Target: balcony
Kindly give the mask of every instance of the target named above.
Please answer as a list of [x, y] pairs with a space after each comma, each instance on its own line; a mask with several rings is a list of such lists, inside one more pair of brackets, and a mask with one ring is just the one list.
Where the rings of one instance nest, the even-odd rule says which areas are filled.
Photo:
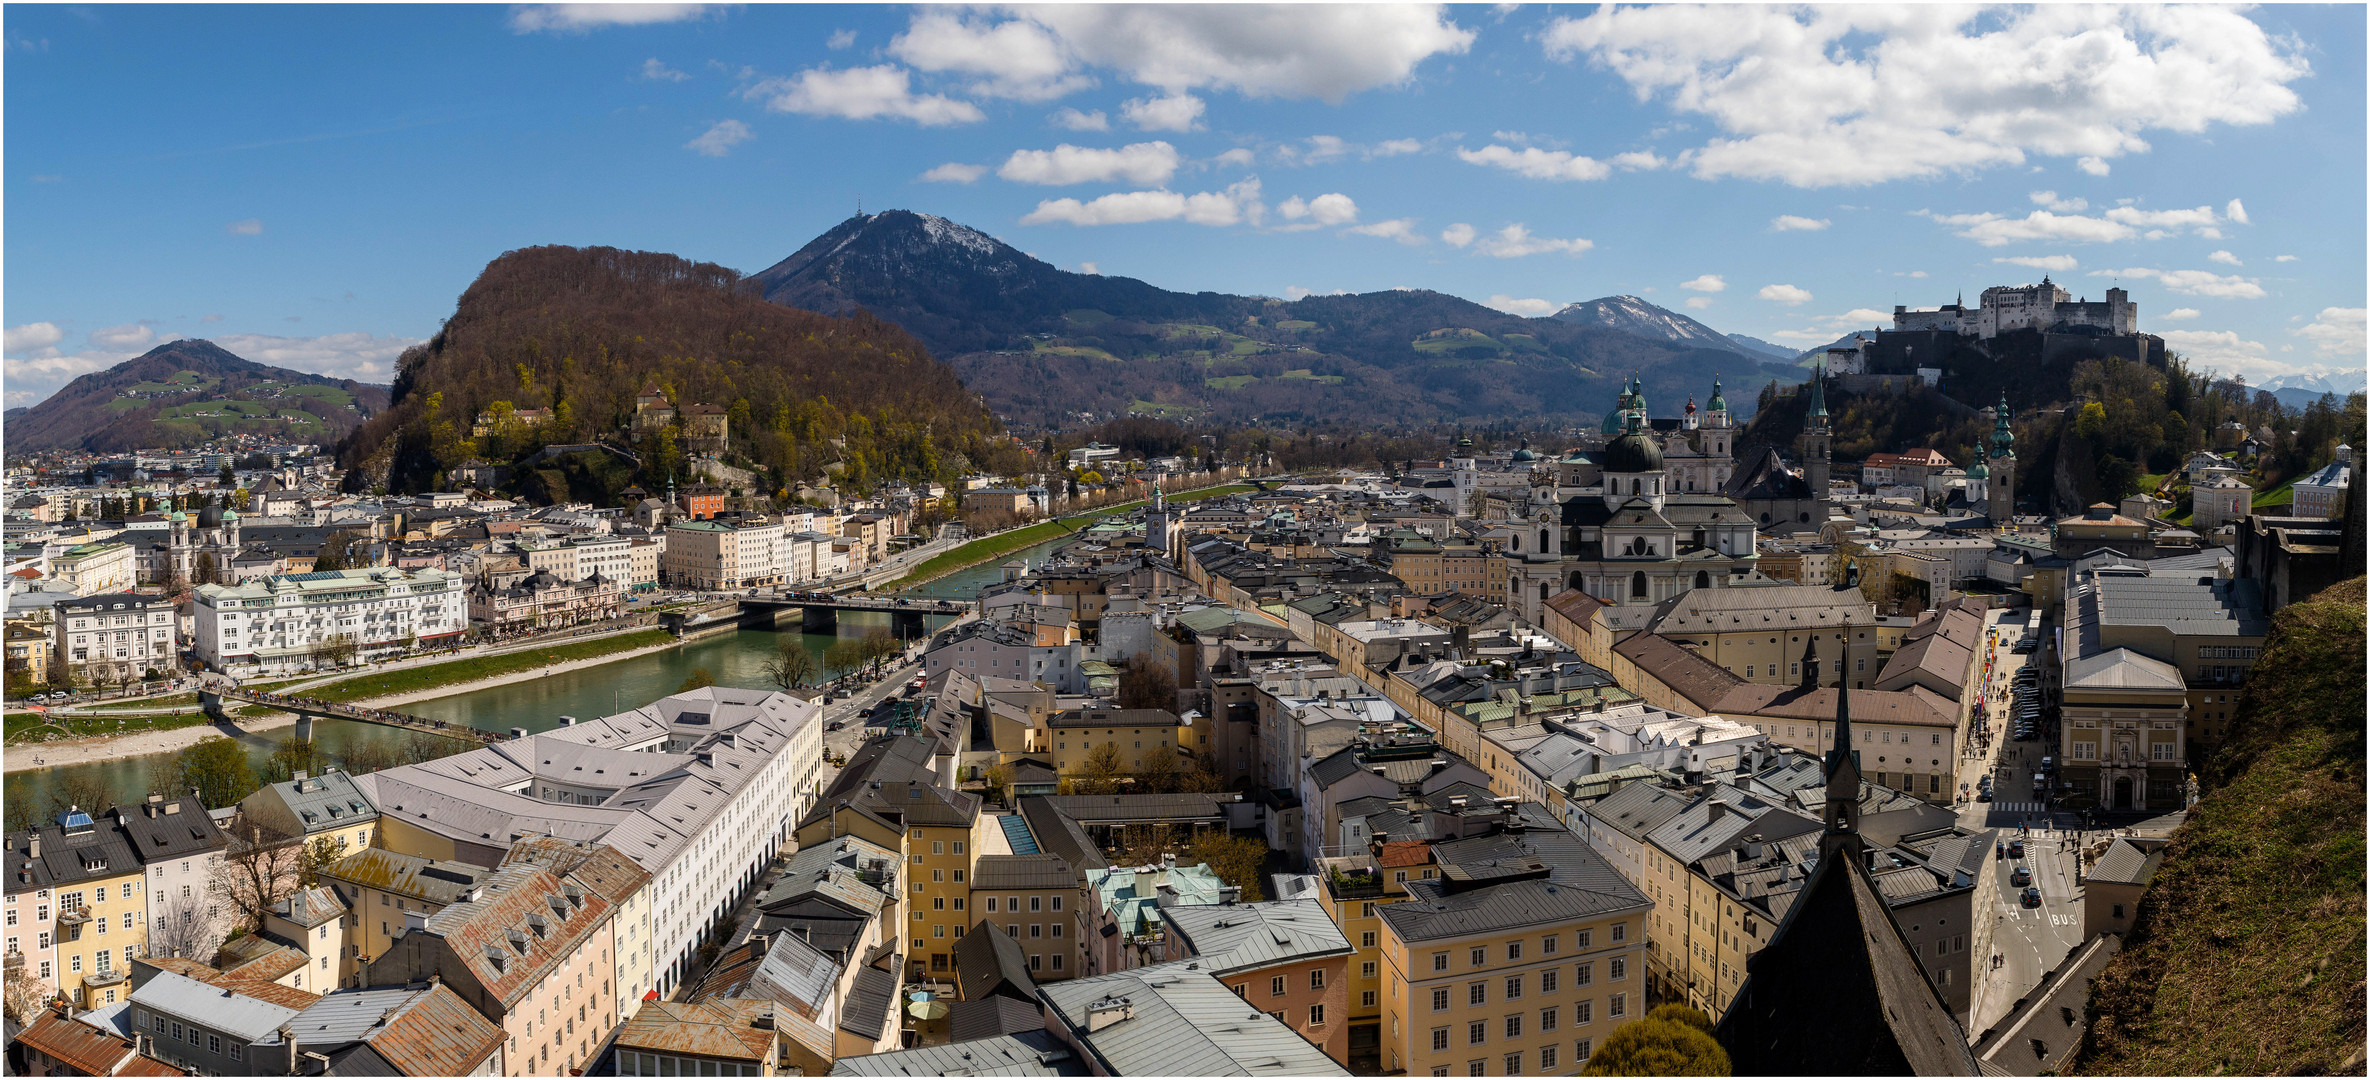
[[95, 989], [101, 989], [126, 982], [129, 977], [129, 970], [110, 967], [101, 967], [97, 971], [85, 976], [84, 987]]

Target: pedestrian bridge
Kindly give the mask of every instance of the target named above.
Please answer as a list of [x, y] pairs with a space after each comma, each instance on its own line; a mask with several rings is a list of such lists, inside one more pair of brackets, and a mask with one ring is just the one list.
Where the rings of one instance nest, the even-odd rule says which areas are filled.
[[506, 734], [403, 713], [293, 695], [247, 690], [226, 686], [211, 685], [200, 688], [199, 700], [205, 714], [218, 721], [231, 722], [225, 701], [238, 701], [292, 713], [298, 717], [296, 734], [299, 739], [310, 741], [313, 737], [312, 722], [315, 717], [328, 717], [419, 731], [466, 741], [490, 743], [518, 737], [518, 733]]

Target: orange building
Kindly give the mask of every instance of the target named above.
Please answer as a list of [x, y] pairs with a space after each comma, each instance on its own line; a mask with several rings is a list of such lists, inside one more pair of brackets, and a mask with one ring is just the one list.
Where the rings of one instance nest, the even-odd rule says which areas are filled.
[[1165, 960], [1193, 959], [1246, 1001], [1292, 1028], [1337, 1063], [1348, 1064], [1348, 967], [1353, 951], [1347, 938], [1315, 899], [1301, 899], [1245, 904], [1190, 905], [1166, 908]]

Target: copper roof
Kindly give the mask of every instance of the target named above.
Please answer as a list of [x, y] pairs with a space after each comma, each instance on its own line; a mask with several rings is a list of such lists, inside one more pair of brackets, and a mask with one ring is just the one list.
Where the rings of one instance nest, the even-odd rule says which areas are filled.
[[760, 1013], [770, 1015], [775, 1005], [770, 1002], [736, 999], [717, 999], [700, 1003], [658, 1001], [646, 1002], [629, 1021], [619, 1027], [613, 1044], [617, 1047], [756, 1063], [765, 1060], [773, 1042], [773, 1032], [754, 1024]]
[[20, 1043], [66, 1065], [82, 1075], [97, 1076], [112, 1075], [134, 1055], [133, 1043], [87, 1024], [68, 1019], [57, 1011], [46, 1011], [17, 1037]]
[[509, 1005], [519, 1000], [580, 945], [608, 915], [613, 905], [597, 894], [569, 895], [557, 877], [538, 867], [513, 864], [484, 879], [486, 894], [478, 901], [452, 905], [428, 919], [424, 931], [442, 936], [455, 958], [469, 970], [490, 997]]
[[210, 985], [291, 1009], [304, 1009], [321, 999], [321, 994], [296, 988], [261, 978], [228, 975], [207, 981]]
[[1386, 868], [1424, 865], [1432, 862], [1431, 846], [1428, 841], [1392, 841], [1381, 844], [1377, 857], [1378, 864]]
[[400, 1011], [383, 1029], [365, 1040], [382, 1056], [409, 1076], [470, 1076], [481, 1062], [497, 1053], [506, 1035], [447, 986], [439, 984]]

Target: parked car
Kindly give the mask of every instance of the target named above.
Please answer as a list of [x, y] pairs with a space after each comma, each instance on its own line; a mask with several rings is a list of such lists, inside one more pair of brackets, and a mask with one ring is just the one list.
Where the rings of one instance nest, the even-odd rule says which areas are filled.
[[1993, 792], [1991, 788], [1987, 786], [1978, 791], [1976, 798], [1978, 802], [1982, 802], [1987, 803], [1993, 801]]
[[2038, 887], [2028, 887], [2023, 890], [2020, 900], [2022, 906], [2028, 908], [2039, 908], [2042, 903], [2042, 895]]
[[844, 721], [833, 721], [827, 725], [827, 731], [839, 731], [844, 729], [846, 725]]
[[2032, 877], [2027, 867], [2020, 865], [2012, 869], [2011, 880], [2012, 886], [2027, 886], [2031, 884]]

